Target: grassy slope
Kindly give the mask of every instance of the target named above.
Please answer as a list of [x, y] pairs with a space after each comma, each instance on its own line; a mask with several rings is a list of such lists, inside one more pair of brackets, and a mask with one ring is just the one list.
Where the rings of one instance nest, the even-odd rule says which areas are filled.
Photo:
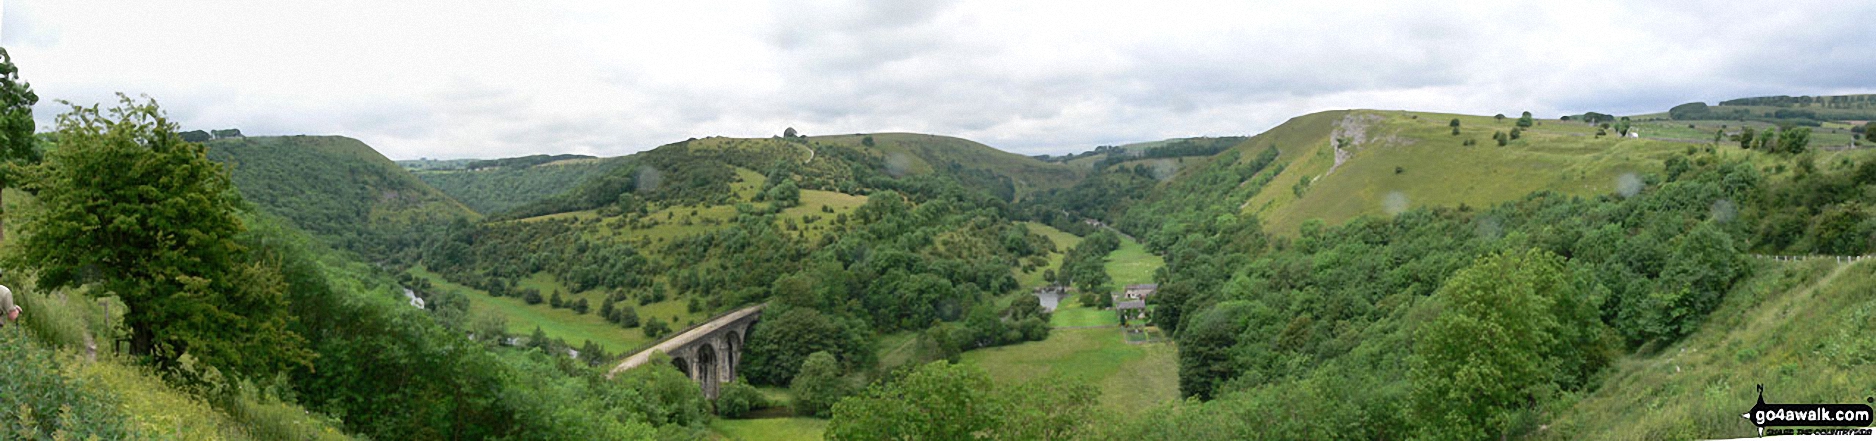
[[[201, 398], [171, 386], [149, 368], [136, 365], [130, 357], [112, 352], [108, 330], [120, 323], [121, 308], [114, 314], [101, 309], [88, 290], [67, 290], [51, 293], [41, 293], [32, 280], [9, 274], [2, 279], [12, 288], [17, 302], [26, 310], [17, 326], [0, 328], [9, 338], [30, 337], [37, 342], [20, 349], [34, 351], [54, 351], [61, 375], [98, 393], [114, 397], [127, 419], [125, 423], [132, 435], [147, 439], [245, 440], [271, 438], [266, 435], [286, 432], [311, 439], [351, 439], [330, 422], [311, 415], [298, 406], [252, 397], [241, 398], [235, 402], [247, 415], [234, 415], [210, 405]], [[94, 361], [83, 358], [83, 336], [87, 333], [99, 336], [97, 357]], [[3, 412], [9, 420], [15, 418], [16, 408]], [[9, 197], [9, 205], [22, 198]], [[17, 435], [9, 433], [0, 437], [9, 439]], [[106, 301], [118, 305], [114, 296]]]
[[1105, 269], [1114, 282], [1116, 289], [1131, 284], [1153, 283], [1153, 273], [1164, 265], [1164, 259], [1160, 256], [1149, 253], [1139, 242], [1122, 236], [1121, 246], [1107, 256], [1107, 263]]
[[[1248, 148], [1276, 144], [1283, 152], [1279, 160], [1288, 164], [1286, 170], [1246, 205], [1245, 210], [1264, 217], [1271, 232], [1293, 235], [1300, 224], [1313, 217], [1337, 224], [1359, 215], [1385, 213], [1384, 201], [1395, 193], [1410, 206], [1465, 204], [1483, 206], [1547, 189], [1580, 196], [1612, 192], [1618, 177], [1624, 173], [1658, 171], [1661, 159], [1692, 144], [1645, 139], [1620, 139], [1613, 136], [1594, 137], [1594, 126], [1546, 119], [1503, 148], [1491, 139], [1495, 131], [1510, 131], [1515, 119], [1496, 120], [1490, 117], [1395, 111], [1356, 110], [1318, 113], [1299, 117], [1251, 140]], [[1330, 139], [1337, 128], [1347, 125], [1366, 125], [1365, 133], [1351, 145], [1352, 158], [1325, 177], [1335, 159]], [[1306, 176], [1315, 180], [1299, 200], [1293, 192], [1293, 186]], [[1461, 122], [1461, 135], [1451, 135], [1448, 122], [1457, 117]], [[1465, 139], [1478, 139], [1477, 146], [1461, 146]], [[1361, 124], [1342, 124], [1346, 115], [1348, 120], [1367, 120]]]
[[[575, 346], [581, 345], [585, 340], [592, 340], [611, 352], [629, 351], [652, 341], [637, 328], [626, 329], [609, 323], [598, 317], [596, 313], [576, 314], [572, 310], [551, 308], [547, 304], [529, 305], [520, 299], [512, 297], [492, 297], [483, 291], [449, 282], [419, 266], [411, 269], [411, 274], [428, 279], [437, 289], [461, 293], [471, 300], [471, 313], [494, 311], [506, 319], [508, 331], [513, 335], [526, 336], [538, 327], [551, 338], [560, 338]], [[634, 306], [642, 319], [657, 317], [674, 323], [673, 328], [681, 328], [694, 321], [700, 320], [705, 316], [687, 312], [686, 305], [687, 298], [673, 298], [666, 301], [640, 306], [629, 301], [625, 303]], [[541, 289], [545, 294], [565, 289], [545, 275], [538, 275], [519, 281], [519, 286]], [[604, 300], [604, 294], [596, 290], [565, 296], [571, 299], [586, 298], [591, 305], [597, 305]]]
[[1536, 439], [1677, 439], [1751, 437], [1757, 431], [1739, 416], [1752, 407], [1758, 397], [1754, 385], [1764, 385], [1767, 403], [1862, 403], [1876, 392], [1876, 342], [1867, 334], [1876, 321], [1876, 260], [1847, 265], [1818, 261], [1799, 264], [1762, 263], [1756, 276], [1735, 291], [1696, 334], [1658, 352], [1620, 359], [1597, 390], [1552, 417], [1549, 429], [1533, 434]]

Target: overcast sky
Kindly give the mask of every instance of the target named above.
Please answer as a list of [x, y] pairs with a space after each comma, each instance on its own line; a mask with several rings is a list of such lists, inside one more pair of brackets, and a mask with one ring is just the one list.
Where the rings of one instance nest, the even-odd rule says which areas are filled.
[[1679, 103], [1764, 95], [1876, 92], [1876, 2], [1698, 2], [1643, 4], [1627, 1], [1463, 2], [1225, 2], [973, 1], [637, 2], [467, 1], [132, 1], [4, 0], [0, 41], [43, 99], [35, 114], [48, 131], [62, 99], [83, 104], [113, 101], [113, 92], [151, 95], [186, 129], [235, 127], [250, 135], [337, 134], [361, 139], [393, 158], [505, 157], [539, 153], [624, 154], [695, 136], [766, 137], [792, 126], [806, 134], [906, 131], [960, 136], [1024, 154], [1081, 152], [1094, 146], [1186, 136], [1255, 134], [1297, 115], [1330, 109], [1377, 108], [1492, 114], [1529, 110], [1546, 117], [1592, 110], [1617, 114], [1660, 111]]

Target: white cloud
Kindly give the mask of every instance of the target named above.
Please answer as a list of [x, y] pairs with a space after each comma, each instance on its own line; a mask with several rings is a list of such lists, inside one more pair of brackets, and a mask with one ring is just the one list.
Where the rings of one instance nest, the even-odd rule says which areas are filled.
[[1605, 1], [1522, 3], [1283, 2], [919, 1], [682, 2], [677, 4], [465, 1], [407, 2], [85, 1], [16, 0], [6, 3], [0, 39], [44, 99], [38, 117], [49, 125], [60, 98], [86, 104], [110, 100], [113, 91], [150, 94], [188, 128], [238, 127], [251, 134], [339, 134], [361, 138], [392, 157], [492, 157], [565, 152], [619, 155], [694, 136], [769, 136], [790, 125], [810, 134], [906, 130], [960, 136], [1025, 153], [1081, 151], [1095, 145], [1196, 135], [1254, 134], [1301, 113], [1342, 108], [1389, 108], [1477, 113], [1651, 112], [1683, 102], [1757, 95], [1869, 92], [1868, 72], [1876, 71], [1876, 5], [1824, 2], [1646, 3]]

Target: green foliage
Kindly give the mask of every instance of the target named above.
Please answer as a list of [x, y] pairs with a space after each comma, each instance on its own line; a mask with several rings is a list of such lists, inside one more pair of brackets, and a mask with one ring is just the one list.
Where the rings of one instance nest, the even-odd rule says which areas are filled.
[[527, 157], [473, 162], [458, 170], [436, 171], [414, 173], [418, 179], [453, 198], [478, 213], [494, 215], [553, 196], [605, 172], [619, 160], [613, 159], [595, 159], [573, 160], [568, 159], [590, 158], [577, 155], [538, 155]]
[[1230, 353], [1239, 335], [1245, 329], [1245, 322], [1253, 305], [1240, 302], [1226, 302], [1211, 306], [1193, 319], [1192, 324], [1179, 332], [1179, 367], [1180, 391], [1182, 396], [1210, 399], [1216, 394], [1218, 387], [1230, 378], [1239, 370]]
[[671, 332], [671, 327], [662, 319], [654, 316], [646, 319], [643, 323], [642, 331], [644, 335], [649, 338], [661, 338]]
[[765, 407], [769, 405], [759, 391], [741, 378], [737, 378], [734, 382], [722, 386], [715, 404], [715, 408], [717, 415], [727, 418], [741, 418], [753, 409]]
[[[628, 392], [644, 399], [618, 402], [620, 405], [638, 407], [628, 413], [613, 411], [608, 413], [625, 417], [640, 416], [654, 425], [663, 427], [676, 426], [694, 426], [707, 421], [709, 413], [709, 404], [698, 385], [675, 367], [666, 356], [656, 355], [642, 368], [625, 371], [608, 384], [626, 386], [621, 392]], [[630, 394], [617, 398], [631, 399]], [[588, 378], [592, 381], [606, 381], [596, 378]]]
[[121, 412], [117, 398], [92, 386], [83, 378], [70, 376], [61, 371], [55, 352], [26, 337], [20, 326], [0, 327], [0, 359], [7, 360], [0, 364], [0, 416], [0, 438], [15, 439], [84, 439], [92, 437], [103, 439], [119, 439], [129, 437], [131, 433], [125, 423], [131, 417]]
[[1058, 283], [1075, 286], [1084, 296], [1083, 304], [1111, 304], [1111, 298], [1103, 302], [1102, 298], [1108, 298], [1111, 290], [1112, 278], [1106, 271], [1107, 255], [1120, 247], [1120, 240], [1117, 234], [1109, 230], [1103, 230], [1085, 238], [1081, 243], [1067, 252], [1062, 265], [1062, 271], [1057, 273]]
[[1710, 107], [1703, 102], [1693, 102], [1675, 106], [1669, 109], [1670, 118], [1677, 120], [1694, 120], [1709, 119]]
[[923, 365], [898, 380], [872, 386], [863, 394], [840, 401], [834, 408], [826, 437], [836, 440], [914, 439], [1077, 439], [1090, 425], [1097, 391], [1090, 385], [1059, 381], [1026, 382], [1015, 387], [998, 387], [979, 369], [940, 361]]
[[23, 171], [21, 186], [37, 193], [43, 209], [27, 214], [19, 251], [7, 257], [13, 268], [39, 268], [44, 288], [73, 287], [93, 283], [117, 295], [129, 307], [123, 321], [132, 331], [132, 352], [152, 356], [167, 364], [186, 354], [234, 373], [256, 376], [307, 364], [312, 356], [301, 336], [289, 329], [282, 277], [270, 263], [250, 257], [235, 238], [246, 228], [234, 212], [241, 203], [223, 166], [206, 159], [202, 145], [183, 142], [154, 102], [138, 102], [120, 94], [120, 106], [103, 113], [96, 107], [77, 107], [59, 117], [60, 146], [42, 163]]
[[[1579, 384], [1583, 380], [1568, 375], [1598, 370], [1606, 361], [1607, 346], [1597, 316], [1600, 301], [1594, 295], [1585, 297], [1567, 276], [1562, 259], [1545, 251], [1532, 249], [1491, 255], [1454, 274], [1430, 301], [1432, 321], [1415, 330], [1415, 345], [1410, 374], [1414, 385], [1409, 417], [1419, 423], [1420, 436], [1474, 439], [1504, 435], [1514, 430], [1515, 413], [1562, 388]], [[1579, 370], [1564, 370], [1562, 366], [1585, 366]], [[1581, 338], [1574, 340], [1563, 338], [1574, 332]]]
[[36, 163], [42, 155], [36, 146], [35, 125], [31, 109], [39, 100], [29, 84], [20, 79], [17, 68], [4, 48], [0, 48], [0, 188], [15, 187], [15, 166]]
[[[1516, 126], [1520, 128], [1529, 128], [1533, 126], [1534, 122], [1532, 113], [1526, 110], [1517, 121]], [[1515, 129], [1513, 134], [1517, 133]]]
[[792, 207], [800, 204], [800, 191], [792, 179], [784, 179], [781, 183], [773, 187], [765, 193], [766, 199], [776, 204], [780, 207]]
[[1811, 132], [1811, 128], [1793, 128], [1789, 129], [1780, 130], [1779, 135], [1776, 141], [1775, 153], [1802, 154], [1807, 150], [1809, 143]]
[[227, 164], [234, 184], [244, 199], [263, 211], [289, 220], [291, 224], [337, 246], [375, 261], [412, 262], [426, 237], [452, 220], [474, 217], [467, 208], [415, 178], [359, 140], [341, 137], [309, 136], [219, 138], [206, 144], [208, 158]]
[[832, 354], [823, 351], [810, 354], [801, 364], [800, 369], [791, 381], [790, 386], [794, 400], [791, 407], [797, 415], [826, 416], [830, 414], [835, 403], [848, 394], [846, 382], [841, 378], [842, 370]]
[[864, 324], [856, 320], [832, 317], [811, 308], [779, 306], [773, 306], [765, 312], [765, 319], [755, 325], [748, 336], [739, 373], [753, 383], [772, 385], [785, 385], [790, 383], [806, 358], [815, 353], [827, 353], [842, 361], [845, 370], [856, 370], [871, 367], [874, 357], [872, 342]]

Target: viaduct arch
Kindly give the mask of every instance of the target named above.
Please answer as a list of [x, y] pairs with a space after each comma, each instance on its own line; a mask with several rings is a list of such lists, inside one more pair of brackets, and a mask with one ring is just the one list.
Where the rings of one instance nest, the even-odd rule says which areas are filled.
[[741, 352], [744, 347], [743, 339], [752, 325], [759, 320], [761, 311], [767, 304], [758, 304], [721, 315], [704, 323], [684, 330], [667, 339], [629, 356], [608, 372], [607, 377], [611, 378], [624, 371], [646, 364], [654, 352], [662, 352], [671, 357], [671, 363], [699, 384], [707, 398], [716, 399], [721, 384], [733, 381], [741, 361]]

